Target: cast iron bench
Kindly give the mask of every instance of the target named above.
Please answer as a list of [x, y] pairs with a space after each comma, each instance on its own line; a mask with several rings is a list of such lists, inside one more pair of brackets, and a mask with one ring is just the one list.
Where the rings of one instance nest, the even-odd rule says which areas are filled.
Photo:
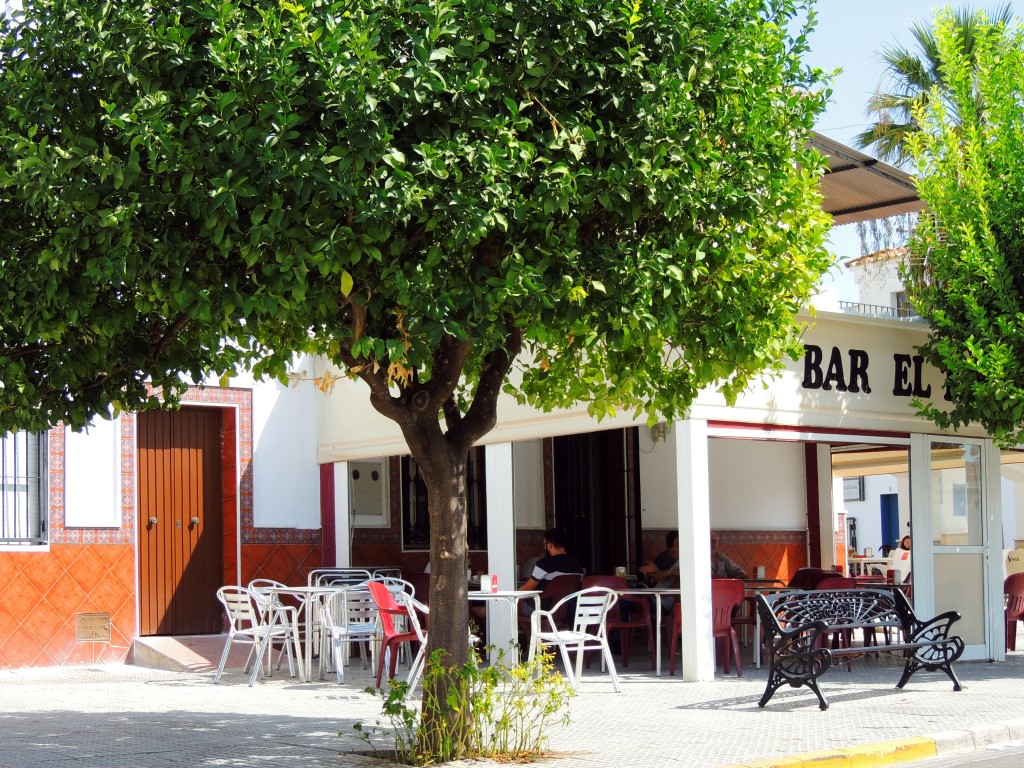
[[[902, 677], [895, 687], [903, 688], [913, 674], [920, 669], [945, 672], [954, 683], [954, 692], [963, 689], [952, 668], [952, 664], [964, 651], [964, 642], [959, 636], [950, 635], [951, 625], [961, 617], [957, 611], [948, 611], [928, 621], [919, 620], [901, 590], [863, 588], [836, 590], [795, 590], [757, 596], [757, 607], [769, 652], [769, 669], [767, 686], [758, 706], [764, 707], [779, 687], [786, 683], [795, 688], [806, 686], [816, 694], [821, 711], [829, 706], [818, 685], [817, 679], [835, 665], [875, 652], [901, 653], [906, 659]], [[839, 633], [849, 641], [855, 629], [897, 631], [896, 641], [884, 644], [832, 648], [826, 647], [826, 642], [833, 633]]]

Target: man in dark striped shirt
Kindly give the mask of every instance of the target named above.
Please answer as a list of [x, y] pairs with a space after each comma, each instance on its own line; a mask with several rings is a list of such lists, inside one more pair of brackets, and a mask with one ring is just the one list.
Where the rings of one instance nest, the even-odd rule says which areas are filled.
[[566, 553], [566, 542], [562, 533], [556, 529], [550, 529], [544, 533], [544, 547], [547, 554], [537, 562], [530, 577], [519, 589], [526, 590], [543, 589], [545, 582], [557, 576], [565, 574], [571, 574], [584, 575], [584, 568], [577, 559]]

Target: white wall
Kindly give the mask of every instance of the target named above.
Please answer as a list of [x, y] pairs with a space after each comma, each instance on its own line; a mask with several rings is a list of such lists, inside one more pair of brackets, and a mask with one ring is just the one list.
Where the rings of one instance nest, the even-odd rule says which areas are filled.
[[544, 507], [543, 468], [542, 440], [530, 440], [512, 443], [514, 481], [515, 527], [519, 529], [545, 529]]
[[[709, 442], [711, 528], [726, 529], [803, 530], [807, 526], [803, 448], [799, 443], [711, 438]], [[649, 429], [641, 428], [639, 434], [642, 521], [645, 528], [674, 528], [677, 523], [677, 502], [674, 481], [675, 441], [653, 442]]]
[[795, 442], [717, 439], [709, 439], [711, 501], [711, 524], [714, 529], [735, 529], [802, 530], [807, 527], [806, 483], [803, 445]]
[[641, 508], [641, 519], [645, 528], [674, 529], [678, 524], [678, 507], [675, 477], [676, 448], [674, 440], [660, 440], [655, 443], [648, 427], [640, 427], [638, 431]]
[[64, 460], [65, 482], [65, 526], [69, 528], [79, 527], [94, 528], [120, 528], [122, 524], [120, 482], [120, 419], [106, 420], [96, 417], [85, 431], [76, 433], [68, 429], [65, 434], [65, 455]]
[[[253, 387], [253, 491], [254, 523], [256, 527], [284, 527], [306, 529], [320, 529], [320, 503], [319, 470], [317, 460], [317, 399], [323, 399], [311, 381], [299, 381], [295, 386], [285, 387], [277, 382], [254, 382]], [[306, 366], [296, 365], [298, 369], [313, 367], [307, 361]]]
[[[846, 510], [847, 520], [854, 517], [857, 521], [858, 550], [862, 551], [867, 546], [877, 555], [881, 554], [879, 548], [882, 543], [881, 518], [881, 505], [880, 498], [881, 494], [898, 493], [899, 489], [896, 476], [892, 475], [869, 476], [864, 477], [865, 497], [864, 501], [843, 501], [841, 481], [839, 485], [837, 503]], [[901, 521], [908, 515], [908, 510], [903, 508], [904, 499], [899, 499]], [[902, 525], [897, 541], [903, 534]]]
[[890, 307], [896, 307], [895, 295], [903, 291], [904, 287], [896, 272], [896, 262], [889, 262], [883, 265], [873, 261], [867, 268], [851, 268], [857, 282], [861, 303]]

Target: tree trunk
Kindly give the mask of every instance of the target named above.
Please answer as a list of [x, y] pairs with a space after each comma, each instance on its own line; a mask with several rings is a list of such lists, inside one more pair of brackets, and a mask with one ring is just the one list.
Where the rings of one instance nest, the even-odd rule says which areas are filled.
[[414, 455], [427, 488], [431, 531], [430, 554], [431, 573], [430, 586], [430, 603], [432, 615], [444, 617], [443, 621], [431, 622], [429, 626], [428, 652], [443, 648], [446, 652], [442, 658], [445, 665], [461, 664], [468, 659], [468, 632], [467, 571], [468, 565], [466, 476], [467, 455], [453, 455], [446, 444], [445, 450], [434, 451], [432, 455], [420, 458]]
[[[441, 444], [422, 457], [413, 454], [427, 488], [431, 531], [430, 560], [430, 596], [431, 620], [428, 627], [427, 662], [435, 651], [441, 650], [439, 674], [424, 674], [422, 718], [418, 736], [422, 753], [445, 759], [458, 759], [471, 742], [468, 726], [470, 713], [464, 685], [459, 684], [457, 672], [469, 658], [468, 606], [466, 573], [468, 565], [466, 480], [467, 454], [451, 447], [446, 439], [441, 438]], [[454, 694], [458, 705], [451, 709], [448, 704]]]
[[[459, 684], [457, 672], [469, 659], [467, 580], [468, 555], [466, 474], [468, 450], [496, 425], [498, 395], [512, 364], [521, 350], [522, 331], [509, 316], [506, 344], [486, 354], [471, 403], [463, 414], [453, 396], [462, 377], [465, 361], [472, 349], [472, 338], [443, 337], [435, 348], [429, 379], [420, 382], [418, 375], [400, 383], [398, 396], [393, 393], [387, 365], [365, 365], [352, 354], [352, 345], [365, 321], [366, 307], [350, 299], [354, 334], [339, 347], [340, 358], [371, 388], [370, 402], [376, 410], [398, 424], [427, 488], [431, 528], [430, 561], [431, 566], [430, 595], [431, 618], [428, 628], [427, 665], [423, 680], [424, 696], [419, 738], [421, 753], [441, 762], [461, 758], [470, 745], [469, 712], [465, 686]], [[441, 674], [432, 673], [429, 656], [440, 649]], [[462, 692], [450, 707], [449, 693]]]

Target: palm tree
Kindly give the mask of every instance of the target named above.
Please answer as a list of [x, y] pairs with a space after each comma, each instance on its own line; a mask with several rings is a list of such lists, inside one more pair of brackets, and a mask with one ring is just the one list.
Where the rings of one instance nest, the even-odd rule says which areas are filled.
[[[866, 114], [877, 121], [854, 139], [858, 147], [872, 150], [879, 159], [899, 165], [904, 164], [909, 158], [906, 139], [919, 128], [914, 116], [915, 107], [928, 102], [935, 86], [941, 94], [945, 86], [934, 28], [930, 21], [917, 21], [911, 27], [911, 33], [916, 43], [916, 49], [911, 50], [898, 43], [885, 46], [878, 52], [886, 66], [878, 88], [868, 102]], [[965, 54], [973, 60], [976, 39], [986, 20], [998, 29], [1004, 29], [1013, 19], [1011, 3], [1007, 2], [982, 15], [972, 8], [966, 7], [954, 12], [955, 25], [961, 35]], [[951, 118], [958, 121], [957, 113], [950, 111]]]

